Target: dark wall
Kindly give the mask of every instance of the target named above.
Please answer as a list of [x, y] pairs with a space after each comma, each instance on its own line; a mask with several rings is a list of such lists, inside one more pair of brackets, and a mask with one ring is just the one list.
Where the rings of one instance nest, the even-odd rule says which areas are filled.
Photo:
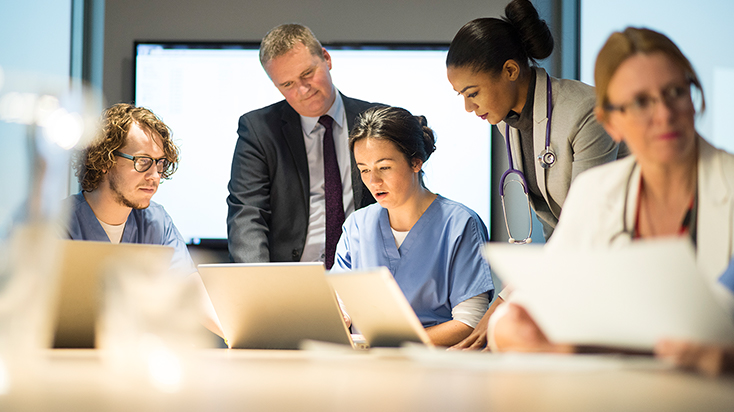
[[380, 0], [366, 1], [344, 0], [335, 1], [313, 0], [213, 0], [209, 1], [189, 0], [107, 0], [105, 6], [104, 67], [103, 92], [110, 103], [132, 100], [132, 55], [133, 41], [137, 39], [154, 40], [240, 40], [259, 41], [268, 30], [282, 23], [299, 22], [309, 26], [321, 41], [424, 41], [449, 42], [463, 24], [476, 17], [501, 15], [506, 4], [506, 0], [460, 0], [456, 1], [436, 0]]

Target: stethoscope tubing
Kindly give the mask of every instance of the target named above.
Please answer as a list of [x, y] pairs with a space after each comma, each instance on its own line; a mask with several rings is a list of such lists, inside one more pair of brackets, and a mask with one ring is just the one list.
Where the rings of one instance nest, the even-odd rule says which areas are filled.
[[[523, 189], [524, 194], [528, 196], [528, 184], [523, 172], [514, 167], [509, 137], [510, 133], [510, 126], [506, 123], [505, 141], [509, 168], [502, 175], [499, 182], [499, 190], [507, 232], [509, 237], [509, 242], [515, 244], [526, 244], [532, 242], [532, 219], [529, 200], [528, 198], [529, 234], [525, 239], [519, 240], [514, 239], [511, 234], [508, 223], [504, 197], [505, 193], [506, 179], [510, 174], [517, 174], [520, 180], [520, 184]], [[547, 119], [545, 141], [545, 147], [537, 159], [541, 167], [546, 169], [551, 167], [555, 164], [556, 156], [550, 148], [550, 136], [552, 113], [552, 93], [550, 77], [546, 72], [547, 80]]]
[[[550, 77], [547, 73], [547, 119], [544, 150], [538, 158], [539, 162], [543, 168], [551, 168], [555, 163], [555, 156], [550, 147], [550, 137], [552, 114], [553, 110], [552, 103], [552, 93]], [[503, 186], [505, 178], [508, 174], [515, 173], [521, 175], [523, 181], [525, 181], [525, 177], [521, 170], [515, 169], [513, 160], [509, 138], [510, 132], [510, 126], [506, 122], [506, 131], [505, 135], [507, 156], [509, 164], [509, 168], [502, 176], [500, 180], [500, 194], [503, 195], [504, 191]], [[553, 159], [547, 165], [543, 162], [545, 154], [551, 154]], [[524, 193], [528, 193], [526, 189]]]

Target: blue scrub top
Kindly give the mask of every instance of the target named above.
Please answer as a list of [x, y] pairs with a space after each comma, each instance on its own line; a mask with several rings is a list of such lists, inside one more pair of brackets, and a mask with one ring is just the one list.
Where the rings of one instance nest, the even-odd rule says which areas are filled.
[[732, 259], [729, 265], [720, 278], [719, 281], [734, 293], [734, 259]]
[[[121, 241], [123, 243], [149, 244], [170, 246], [175, 249], [170, 268], [176, 273], [189, 274], [197, 271], [183, 239], [170, 217], [161, 205], [151, 201], [149, 207], [144, 209], [133, 209], [127, 219]], [[98, 241], [109, 242], [110, 240], [81, 192], [64, 200], [64, 206], [69, 212], [69, 217], [64, 235], [68, 238], [74, 240]]]
[[488, 240], [487, 229], [477, 214], [462, 204], [447, 199], [439, 195], [431, 204], [410, 231], [398, 250], [389, 223], [388, 211], [377, 203], [356, 211], [349, 216], [343, 226], [343, 232], [337, 247], [335, 262], [332, 271], [336, 272], [385, 266], [390, 270], [425, 328], [452, 320], [451, 310], [457, 304], [487, 291], [491, 301], [494, 289], [489, 267], [481, 254], [481, 248]]

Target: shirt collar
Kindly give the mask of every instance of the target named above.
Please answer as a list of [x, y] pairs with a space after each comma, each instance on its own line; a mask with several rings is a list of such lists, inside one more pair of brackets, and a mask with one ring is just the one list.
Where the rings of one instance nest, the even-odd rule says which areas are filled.
[[[331, 116], [334, 121], [339, 127], [344, 128], [345, 113], [343, 101], [340, 93], [338, 89], [334, 88], [336, 95], [335, 100], [331, 107], [325, 114]], [[300, 115], [302, 129], [307, 133], [311, 133], [315, 129], [320, 117], [308, 117]]]
[[508, 113], [504, 121], [512, 127], [519, 129], [528, 128], [532, 130], [533, 120], [534, 95], [535, 93], [536, 78], [535, 71], [532, 70], [525, 104], [522, 110], [519, 114], [512, 110]]

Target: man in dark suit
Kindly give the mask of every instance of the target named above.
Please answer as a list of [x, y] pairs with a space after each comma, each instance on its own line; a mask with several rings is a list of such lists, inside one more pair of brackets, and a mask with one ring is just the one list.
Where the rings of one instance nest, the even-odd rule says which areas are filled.
[[[375, 104], [349, 98], [341, 94], [332, 83], [330, 73], [332, 65], [330, 56], [307, 27], [296, 24], [285, 24], [272, 29], [261, 42], [260, 63], [286, 100], [245, 114], [239, 119], [238, 138], [233, 160], [228, 200], [228, 247], [233, 262], [324, 261], [329, 269], [341, 225], [334, 230], [334, 194], [328, 201], [327, 186], [333, 188], [334, 178], [339, 186], [330, 193], [340, 193], [340, 218], [375, 201], [363, 184], [348, 146], [348, 134], [357, 115]], [[330, 152], [323, 151], [330, 146]]]

